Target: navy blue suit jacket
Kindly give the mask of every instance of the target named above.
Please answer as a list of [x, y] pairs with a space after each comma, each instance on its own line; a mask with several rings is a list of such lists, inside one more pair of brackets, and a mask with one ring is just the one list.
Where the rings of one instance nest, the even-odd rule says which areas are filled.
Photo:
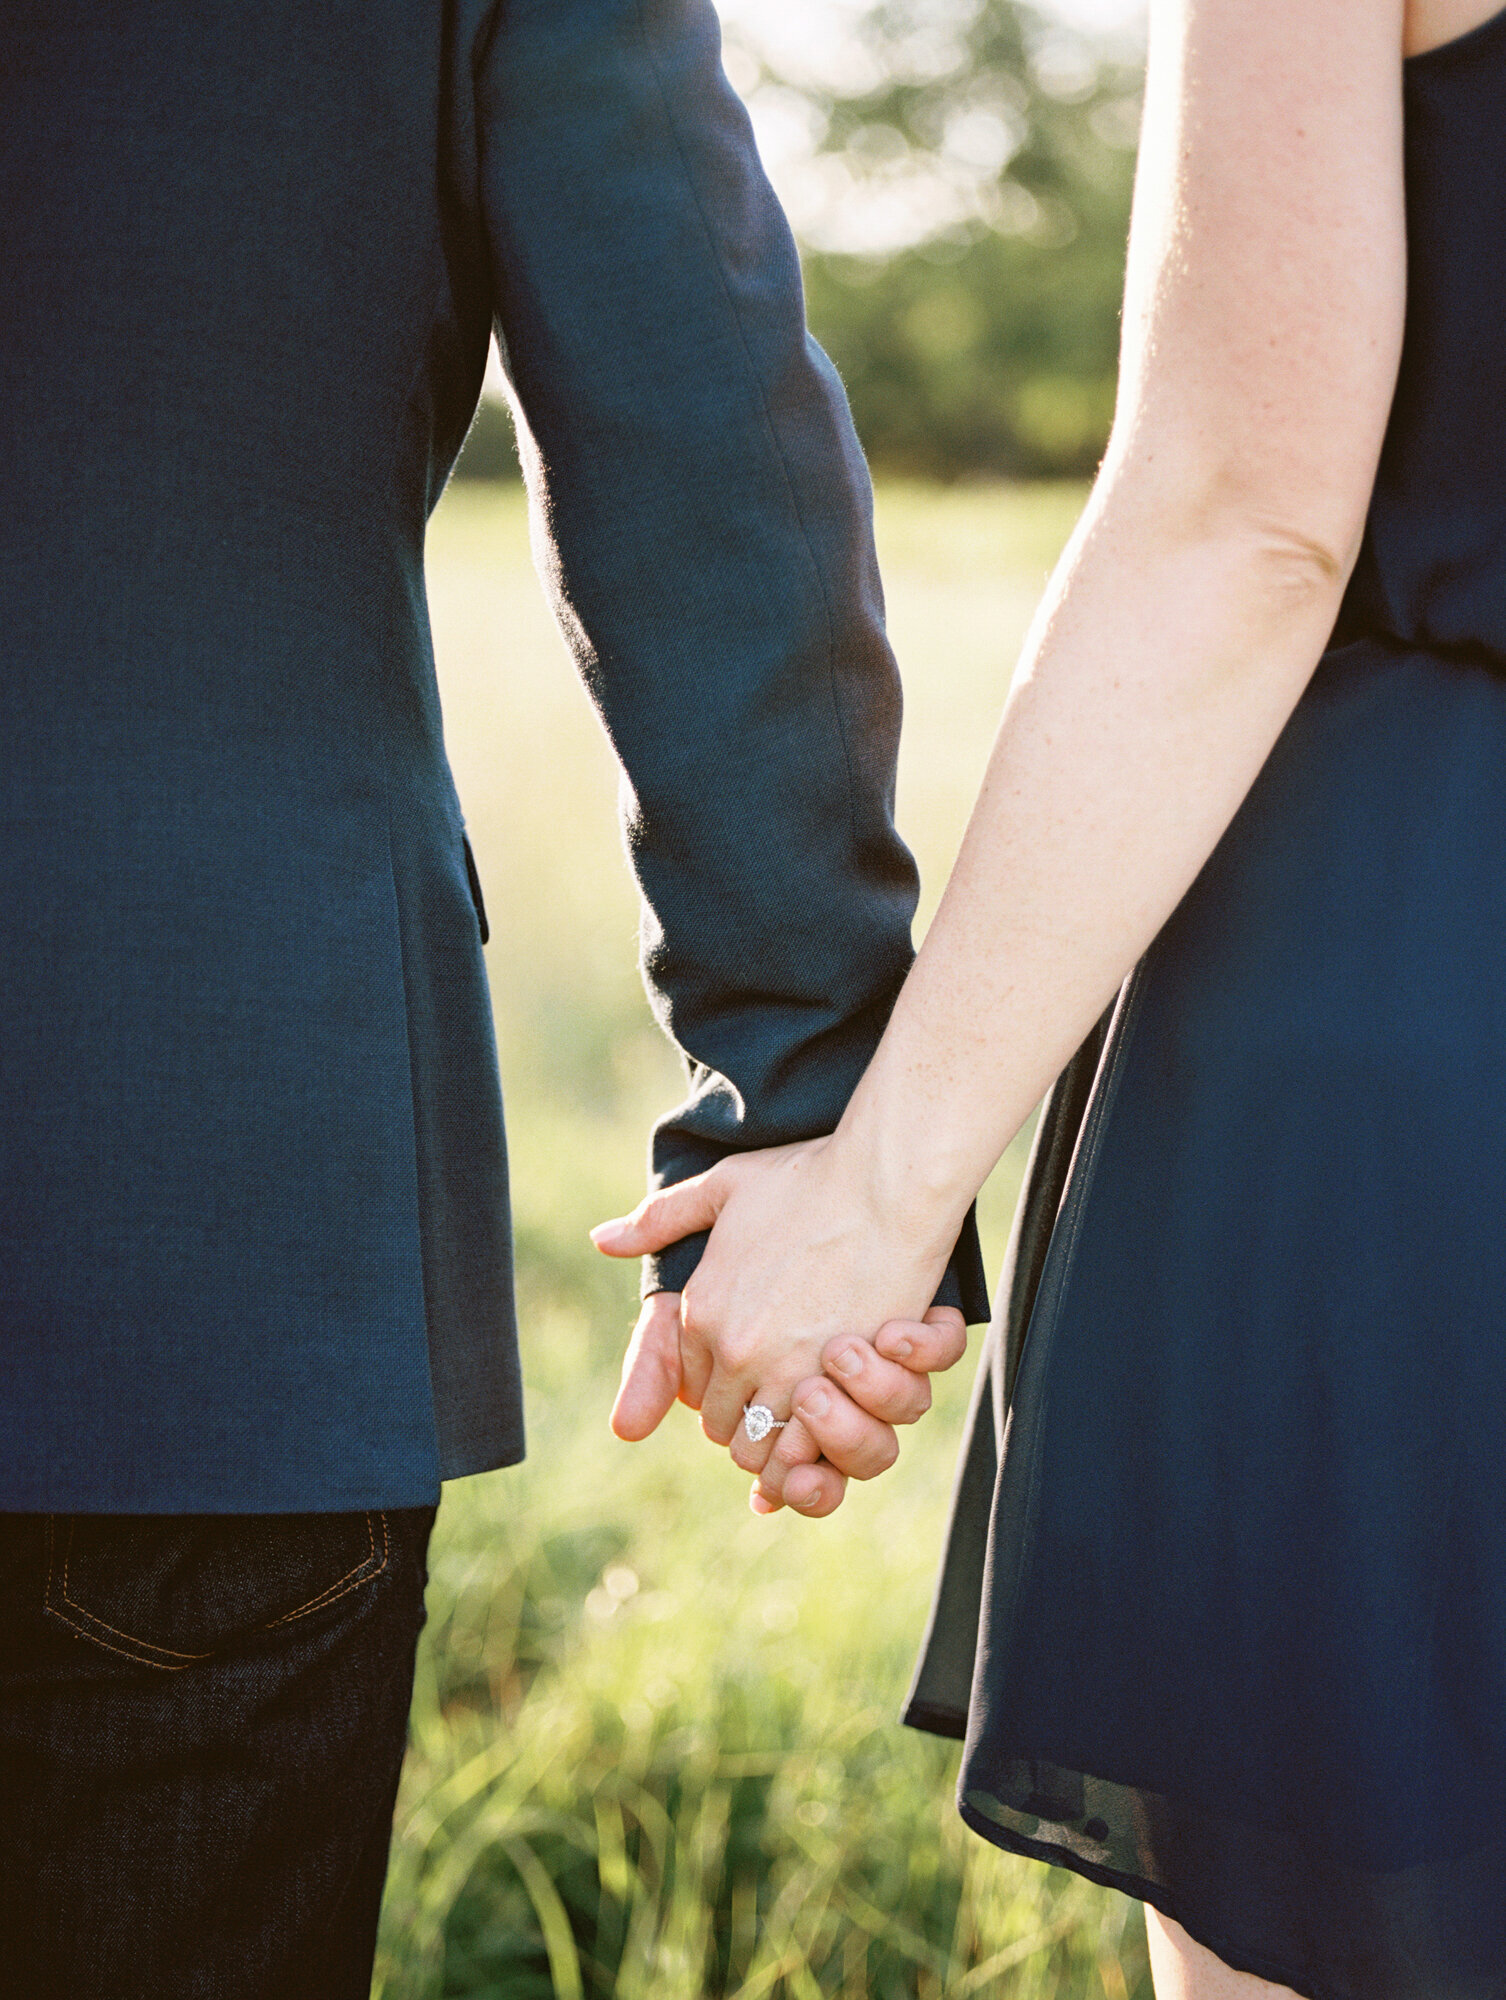
[[[0, 748], [4, 950], [0, 969], [0, 1509], [297, 1510], [425, 1503], [444, 1477], [506, 1463], [522, 1451], [502, 1125], [479, 927], [436, 696], [423, 584], [424, 527], [473, 415], [493, 323], [517, 392], [547, 589], [629, 777], [628, 841], [645, 899], [645, 970], [658, 1014], [689, 1060], [690, 1092], [655, 1135], [656, 1175], [679, 1179], [725, 1152], [829, 1130], [870, 1053], [909, 958], [914, 872], [891, 819], [899, 688], [884, 636], [866, 476], [838, 382], [804, 330], [796, 254], [719, 61], [715, 14], [700, 0], [8, 0], [0, 49]], [[981, 1273], [969, 1238], [952, 1295], [983, 1316]], [[695, 1244], [666, 1256], [649, 1284], [683, 1283]]]

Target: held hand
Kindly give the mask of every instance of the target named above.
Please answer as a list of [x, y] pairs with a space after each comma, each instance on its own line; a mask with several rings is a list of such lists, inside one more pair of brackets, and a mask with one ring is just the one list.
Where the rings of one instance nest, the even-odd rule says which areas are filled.
[[[870, 1416], [886, 1424], [913, 1422], [930, 1407], [929, 1374], [951, 1368], [966, 1350], [966, 1328], [961, 1313], [952, 1308], [932, 1308], [921, 1322], [892, 1321], [881, 1328], [871, 1344], [858, 1338], [837, 1337], [822, 1355], [823, 1367], [846, 1396]], [[686, 1400], [681, 1385], [680, 1333], [681, 1293], [660, 1292], [644, 1300], [624, 1357], [619, 1389], [610, 1418], [613, 1433], [627, 1442], [648, 1438], [677, 1400]], [[798, 1461], [786, 1453], [788, 1465]]]
[[[822, 1357], [826, 1375], [798, 1385], [793, 1400], [793, 1419], [767, 1451], [751, 1497], [755, 1512], [768, 1513], [785, 1504], [807, 1514], [830, 1512], [825, 1488], [815, 1479], [823, 1459], [853, 1478], [871, 1478], [892, 1464], [898, 1448], [891, 1426], [917, 1421], [931, 1405], [928, 1374], [952, 1367], [966, 1349], [966, 1326], [962, 1314], [952, 1307], [932, 1308], [920, 1322], [893, 1321], [881, 1328], [873, 1343], [844, 1335], [830, 1343]], [[739, 1434], [731, 1453], [739, 1464], [752, 1455]]]
[[[750, 1457], [749, 1470], [764, 1461], [750, 1500], [755, 1511], [769, 1514], [785, 1504], [813, 1519], [826, 1516], [842, 1503], [848, 1477], [867, 1478], [891, 1464], [898, 1448], [891, 1425], [915, 1420], [930, 1404], [925, 1372], [950, 1367], [965, 1349], [966, 1329], [959, 1311], [936, 1307], [922, 1323], [892, 1322], [880, 1330], [875, 1347], [858, 1339], [833, 1341], [823, 1359], [833, 1378], [829, 1384], [816, 1377], [795, 1392], [795, 1419], [780, 1434], [773, 1452], [750, 1445], [741, 1427], [733, 1444], [733, 1458]], [[681, 1394], [679, 1293], [658, 1293], [645, 1300], [625, 1357], [611, 1425], [618, 1438], [638, 1442], [652, 1433]]]
[[[919, 1242], [903, 1222], [879, 1213], [853, 1164], [830, 1140], [822, 1140], [733, 1157], [710, 1172], [649, 1197], [632, 1215], [591, 1232], [606, 1254], [628, 1256], [663, 1247], [699, 1229], [713, 1227], [712, 1240], [680, 1303], [680, 1397], [702, 1411], [703, 1429], [750, 1470], [762, 1470], [776, 1437], [754, 1444], [742, 1427], [744, 1407], [759, 1403], [779, 1420], [788, 1415], [795, 1386], [817, 1374], [827, 1344], [847, 1337], [842, 1353], [880, 1409], [911, 1422], [922, 1410], [927, 1393], [912, 1371], [878, 1355], [865, 1340], [857, 1354], [851, 1344], [879, 1325], [897, 1351], [907, 1337], [889, 1322], [904, 1319], [917, 1369], [954, 1356], [961, 1337], [960, 1315], [929, 1325], [924, 1315], [950, 1248], [950, 1236]], [[656, 1308], [666, 1318], [640, 1320], [618, 1417], [624, 1434], [646, 1434], [672, 1401], [665, 1357], [669, 1306]], [[833, 1437], [833, 1447], [859, 1476], [870, 1476], [892, 1461], [895, 1444], [863, 1420], [854, 1439]], [[785, 1434], [787, 1459], [796, 1441]]]
[[701, 1413], [705, 1433], [719, 1444], [730, 1445], [748, 1405], [762, 1405], [783, 1421], [796, 1384], [820, 1371], [822, 1349], [837, 1334], [866, 1335], [891, 1318], [920, 1319], [933, 1294], [950, 1245], [909, 1244], [903, 1224], [877, 1212], [858, 1166], [828, 1138], [731, 1157], [704, 1174], [649, 1196], [631, 1216], [596, 1228], [592, 1241], [607, 1254], [626, 1257], [660, 1249], [699, 1230], [712, 1229], [711, 1240], [681, 1299], [682, 1393]]
[[[778, 1488], [783, 1488], [782, 1468], [799, 1463], [803, 1471], [787, 1503], [813, 1518], [831, 1513], [843, 1500], [848, 1475], [865, 1477], [893, 1460], [895, 1446], [891, 1427], [847, 1403], [847, 1420], [816, 1422], [812, 1433], [791, 1425], [782, 1434], [792, 1445], [782, 1464]], [[658, 1293], [645, 1300], [624, 1359], [621, 1383], [611, 1418], [613, 1432], [626, 1441], [640, 1441], [652, 1433], [682, 1393], [680, 1361], [680, 1293]], [[754, 1502], [756, 1511], [770, 1512], [784, 1502], [772, 1491]], [[755, 1462], [766, 1456], [766, 1445]]]

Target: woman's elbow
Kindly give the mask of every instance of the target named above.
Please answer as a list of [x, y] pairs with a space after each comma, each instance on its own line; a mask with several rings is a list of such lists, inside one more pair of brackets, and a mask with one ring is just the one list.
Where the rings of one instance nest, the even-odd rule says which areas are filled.
[[[1182, 468], [1162, 506], [1136, 508], [1139, 519], [1158, 515], [1161, 537], [1181, 558], [1203, 559], [1233, 578], [1274, 616], [1301, 620], [1335, 614], [1358, 556], [1368, 510], [1369, 482], [1344, 494], [1300, 476], [1280, 480], [1250, 479], [1247, 467], [1207, 464]], [[1164, 464], [1155, 483], [1161, 486], [1166, 468]]]
[[1348, 423], [1257, 423], [1237, 406], [1215, 421], [1199, 406], [1158, 410], [1158, 421], [1117, 422], [1100, 478], [1102, 502], [1180, 550], [1218, 547], [1263, 581], [1275, 599], [1299, 607], [1341, 597], [1361, 546], [1384, 425], [1352, 412]]
[[1255, 516], [1241, 525], [1238, 535], [1253, 573], [1277, 607], [1288, 607], [1293, 614], [1305, 617], [1318, 610], [1330, 607], [1336, 611], [1358, 555], [1363, 529], [1363, 513], [1351, 527], [1336, 533], [1284, 515]]

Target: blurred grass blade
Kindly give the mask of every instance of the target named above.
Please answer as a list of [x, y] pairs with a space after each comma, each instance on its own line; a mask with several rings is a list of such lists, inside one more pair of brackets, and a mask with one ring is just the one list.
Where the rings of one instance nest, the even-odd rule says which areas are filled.
[[584, 1991], [579, 1956], [567, 1911], [549, 1875], [526, 1840], [508, 1839], [501, 1844], [522, 1880], [539, 1919], [548, 1956], [555, 2000], [583, 2000]]
[[982, 1992], [997, 1979], [1056, 1943], [1081, 1921], [1075, 1911], [1053, 1923], [1005, 1948], [968, 1973], [947, 1990], [946, 2000], [969, 2000], [969, 1996]]

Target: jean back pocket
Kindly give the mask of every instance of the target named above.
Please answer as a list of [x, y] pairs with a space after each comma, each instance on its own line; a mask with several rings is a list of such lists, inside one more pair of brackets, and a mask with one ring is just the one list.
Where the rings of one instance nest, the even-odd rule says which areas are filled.
[[246, 1516], [144, 1516], [55, 1515], [48, 1518], [45, 1611], [100, 1647], [141, 1664], [172, 1671], [214, 1658], [232, 1647], [319, 1612], [373, 1581], [389, 1563], [389, 1536], [385, 1513]]

